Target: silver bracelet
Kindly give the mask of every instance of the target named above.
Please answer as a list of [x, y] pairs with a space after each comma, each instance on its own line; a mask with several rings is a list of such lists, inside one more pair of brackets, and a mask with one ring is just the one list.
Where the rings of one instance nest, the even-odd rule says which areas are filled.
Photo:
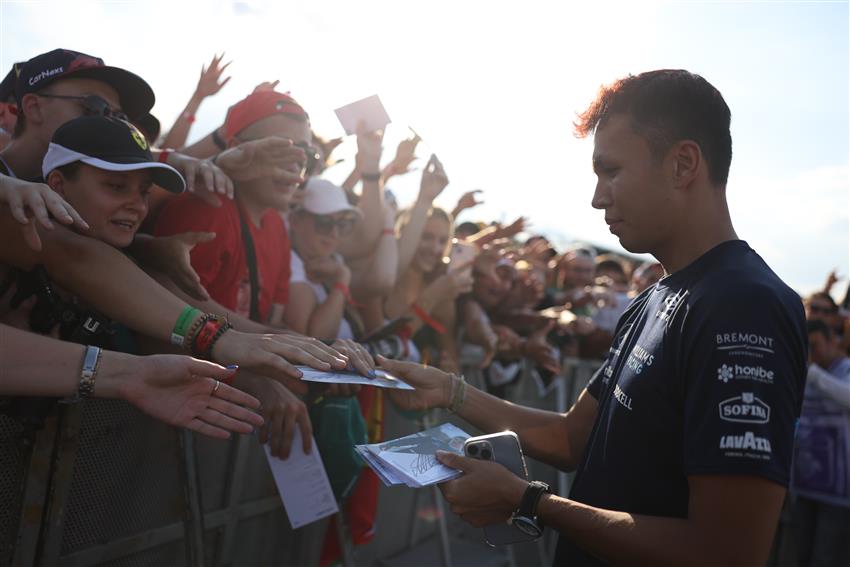
[[94, 346], [87, 346], [83, 361], [78, 388], [77, 392], [72, 396], [67, 397], [61, 400], [62, 403], [78, 403], [93, 395], [94, 391], [97, 372], [102, 354], [101, 348]]
[[453, 387], [456, 378], [458, 382], [458, 387], [456, 391], [454, 388], [449, 410], [455, 414], [459, 412], [465, 400], [465, 395], [466, 383], [463, 375], [457, 376], [459, 375], [452, 374]]

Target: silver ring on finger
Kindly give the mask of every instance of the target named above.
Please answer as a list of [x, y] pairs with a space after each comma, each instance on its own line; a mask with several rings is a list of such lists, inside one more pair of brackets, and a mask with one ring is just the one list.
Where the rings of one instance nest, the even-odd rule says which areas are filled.
[[221, 381], [219, 380], [215, 380], [215, 382], [214, 386], [210, 395], [213, 397], [215, 397], [215, 395], [221, 384]]

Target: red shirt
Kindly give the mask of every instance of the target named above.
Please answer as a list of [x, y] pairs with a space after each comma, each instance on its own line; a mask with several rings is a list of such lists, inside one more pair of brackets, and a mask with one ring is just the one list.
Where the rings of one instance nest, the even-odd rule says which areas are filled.
[[[197, 244], [191, 251], [191, 263], [212, 298], [225, 307], [247, 317], [250, 313], [250, 282], [237, 202], [223, 198], [221, 207], [212, 207], [188, 192], [168, 201], [159, 213], [154, 230], [155, 236], [167, 236], [187, 232], [216, 232], [216, 238], [210, 242]], [[278, 212], [270, 209], [263, 215], [259, 229], [245, 216], [254, 244], [260, 285], [259, 310], [263, 322], [267, 322], [272, 304], [286, 305], [288, 298], [291, 248], [285, 226]]]

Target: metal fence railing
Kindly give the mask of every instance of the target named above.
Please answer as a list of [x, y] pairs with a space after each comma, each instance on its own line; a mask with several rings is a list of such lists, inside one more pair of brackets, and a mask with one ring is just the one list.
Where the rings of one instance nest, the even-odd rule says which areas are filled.
[[[326, 522], [291, 530], [257, 436], [235, 436], [230, 442], [218, 441], [175, 430], [147, 417], [127, 403], [111, 400], [91, 400], [78, 406], [58, 406], [37, 429], [25, 427], [21, 422], [0, 413], [0, 567], [8, 565], [119, 566], [154, 565], [316, 565]], [[346, 564], [394, 564], [391, 558], [431, 537], [446, 540], [433, 564], [451, 565], [454, 546], [449, 540], [470, 534], [468, 539], [481, 540], [477, 531], [467, 531], [436, 503], [437, 492], [412, 494], [410, 490], [382, 489], [375, 538], [370, 544], [357, 548]], [[517, 380], [506, 391], [506, 397], [517, 403], [563, 412], [573, 404], [600, 362], [565, 358], [562, 372], [541, 389], [531, 365], [525, 362]], [[524, 548], [505, 557], [507, 565], [545, 564], [554, 552], [555, 534], [549, 534], [541, 546]], [[537, 462], [529, 461], [530, 475], [557, 485], [559, 494], [568, 495], [572, 476]], [[422, 426], [388, 411], [387, 437], [403, 435]], [[486, 380], [474, 359], [464, 361], [464, 373], [470, 383], [483, 388]], [[775, 546], [777, 559], [789, 530], [787, 515], [783, 515]], [[435, 419], [450, 419], [444, 413]]]

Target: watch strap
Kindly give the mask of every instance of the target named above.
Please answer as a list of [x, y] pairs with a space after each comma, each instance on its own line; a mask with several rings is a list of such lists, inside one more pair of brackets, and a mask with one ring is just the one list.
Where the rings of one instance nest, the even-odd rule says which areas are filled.
[[516, 513], [518, 515], [534, 519], [537, 515], [537, 506], [543, 494], [551, 492], [549, 485], [540, 481], [530, 481], [524, 493], [519, 507]]

